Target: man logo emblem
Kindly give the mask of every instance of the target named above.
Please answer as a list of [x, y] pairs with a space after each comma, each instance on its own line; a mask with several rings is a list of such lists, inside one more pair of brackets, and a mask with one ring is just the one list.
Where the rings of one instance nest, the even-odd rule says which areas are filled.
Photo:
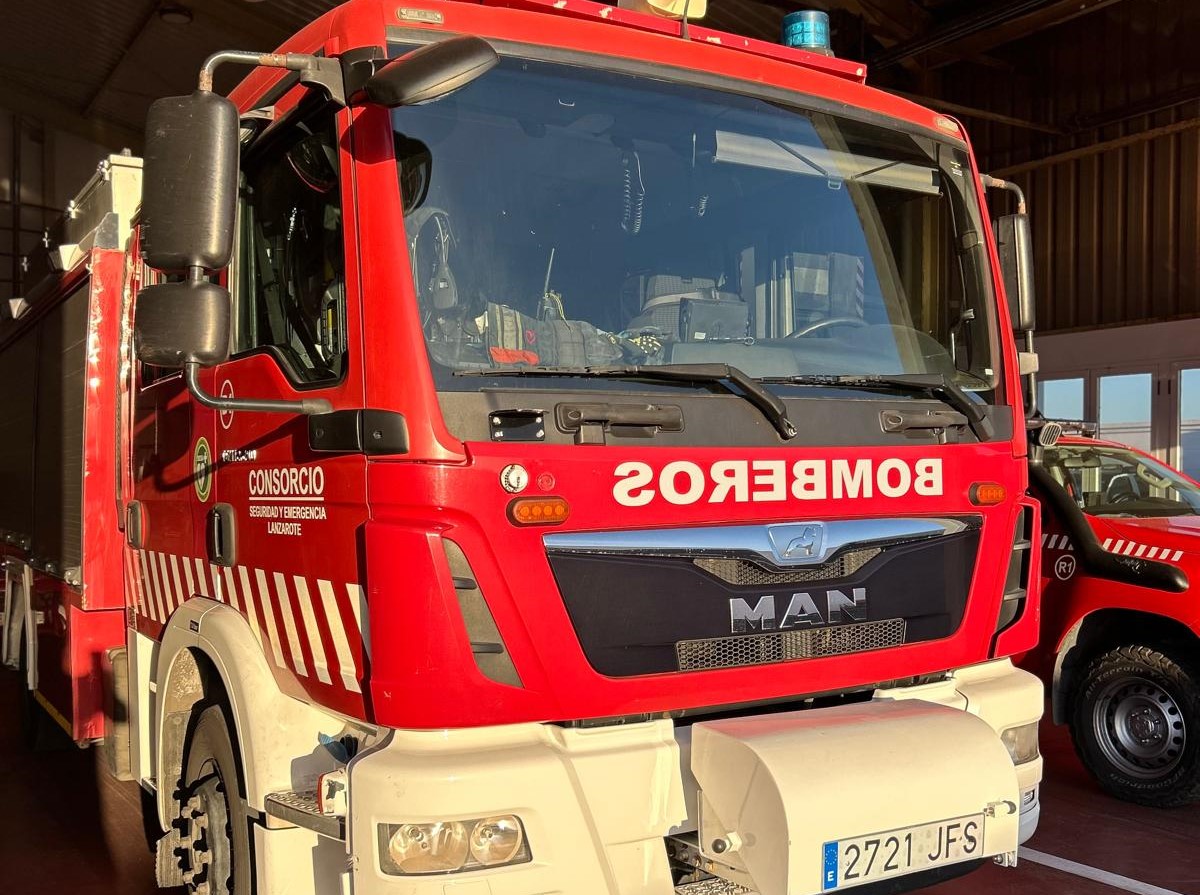
[[820, 546], [821, 532], [817, 526], [810, 525], [803, 528], [800, 535], [791, 540], [784, 552], [784, 558], [805, 557], [810, 557], [816, 554]]
[[772, 526], [768, 531], [775, 553], [780, 561], [801, 561], [818, 557], [822, 554], [824, 543], [824, 526], [820, 523], [805, 523], [797, 525]]
[[211, 493], [212, 477], [212, 456], [210, 447], [206, 438], [202, 437], [197, 440], [193, 456], [193, 477], [195, 490], [198, 498], [201, 502], [207, 501]]

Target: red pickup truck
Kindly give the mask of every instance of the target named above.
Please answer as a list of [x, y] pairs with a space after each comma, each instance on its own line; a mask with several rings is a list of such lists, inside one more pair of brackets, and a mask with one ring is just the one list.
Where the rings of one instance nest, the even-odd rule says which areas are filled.
[[1105, 790], [1120, 798], [1149, 806], [1179, 806], [1200, 800], [1200, 604], [1188, 588], [1188, 577], [1200, 573], [1200, 484], [1142, 452], [1121, 444], [1071, 435], [1044, 449], [1041, 466], [1032, 477], [1046, 508], [1042, 538], [1043, 611], [1041, 647], [1024, 661], [1043, 675], [1052, 694], [1055, 721], [1069, 724], [1078, 756]]

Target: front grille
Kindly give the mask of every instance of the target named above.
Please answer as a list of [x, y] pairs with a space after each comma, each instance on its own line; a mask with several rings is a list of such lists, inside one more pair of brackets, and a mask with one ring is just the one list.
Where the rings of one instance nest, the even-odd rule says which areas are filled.
[[847, 552], [819, 566], [790, 568], [781, 570], [774, 570], [754, 561], [735, 558], [722, 558], [700, 557], [693, 560], [694, 565], [725, 582], [737, 586], [753, 586], [798, 584], [836, 580], [852, 575], [882, 552], [880, 548], [868, 548]]
[[905, 619], [891, 619], [881, 621], [763, 634], [680, 641], [675, 645], [679, 671], [688, 671], [748, 666], [847, 654], [898, 646], [904, 643], [906, 624]]

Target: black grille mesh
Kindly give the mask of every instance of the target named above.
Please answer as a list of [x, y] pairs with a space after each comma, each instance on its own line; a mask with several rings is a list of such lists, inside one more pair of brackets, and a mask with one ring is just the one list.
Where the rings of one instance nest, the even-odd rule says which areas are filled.
[[763, 634], [680, 641], [676, 645], [678, 669], [684, 671], [739, 667], [846, 654], [893, 647], [904, 643], [906, 624], [905, 619], [891, 619], [881, 621]]
[[737, 586], [749, 586], [797, 584], [836, 580], [852, 575], [882, 552], [880, 548], [867, 548], [847, 552], [819, 566], [790, 568], [776, 571], [750, 560], [735, 558], [698, 557], [692, 561], [699, 568], [730, 584]]

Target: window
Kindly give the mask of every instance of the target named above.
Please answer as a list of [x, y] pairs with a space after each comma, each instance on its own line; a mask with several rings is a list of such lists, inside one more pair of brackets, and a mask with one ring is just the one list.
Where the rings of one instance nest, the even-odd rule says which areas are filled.
[[332, 115], [327, 112], [272, 133], [268, 131], [244, 159], [241, 197], [236, 352], [267, 348], [277, 355], [291, 376], [303, 383], [337, 380], [346, 363], [345, 280], [336, 132]]
[[453, 373], [529, 366], [573, 368], [593, 364], [733, 363], [753, 377], [941, 372], [972, 391], [991, 391], [994, 381], [990, 288], [974, 188], [965, 151], [930, 137], [750, 97], [650, 78], [509, 58], [487, 75], [437, 103], [399, 108], [392, 116], [414, 283], [439, 388], [474, 390], [480, 381]]
[[1038, 404], [1046, 418], [1058, 420], [1084, 420], [1084, 378], [1076, 378], [1039, 381], [1038, 386]]
[[1151, 373], [1129, 373], [1103, 376], [1099, 378], [1098, 433], [1101, 437], [1124, 443], [1145, 451], [1152, 451], [1151, 434], [1151, 405], [1153, 378]]
[[1200, 514], [1200, 490], [1167, 467], [1150, 458], [1128, 450], [1100, 445], [1062, 443], [1046, 451], [1044, 463], [1047, 470], [1064, 488], [1082, 510], [1090, 515], [1105, 516], [1150, 517]]
[[1178, 465], [1183, 472], [1194, 479], [1200, 478], [1200, 368], [1189, 368], [1179, 371], [1179, 390], [1178, 439], [1176, 443], [1180, 453]]

